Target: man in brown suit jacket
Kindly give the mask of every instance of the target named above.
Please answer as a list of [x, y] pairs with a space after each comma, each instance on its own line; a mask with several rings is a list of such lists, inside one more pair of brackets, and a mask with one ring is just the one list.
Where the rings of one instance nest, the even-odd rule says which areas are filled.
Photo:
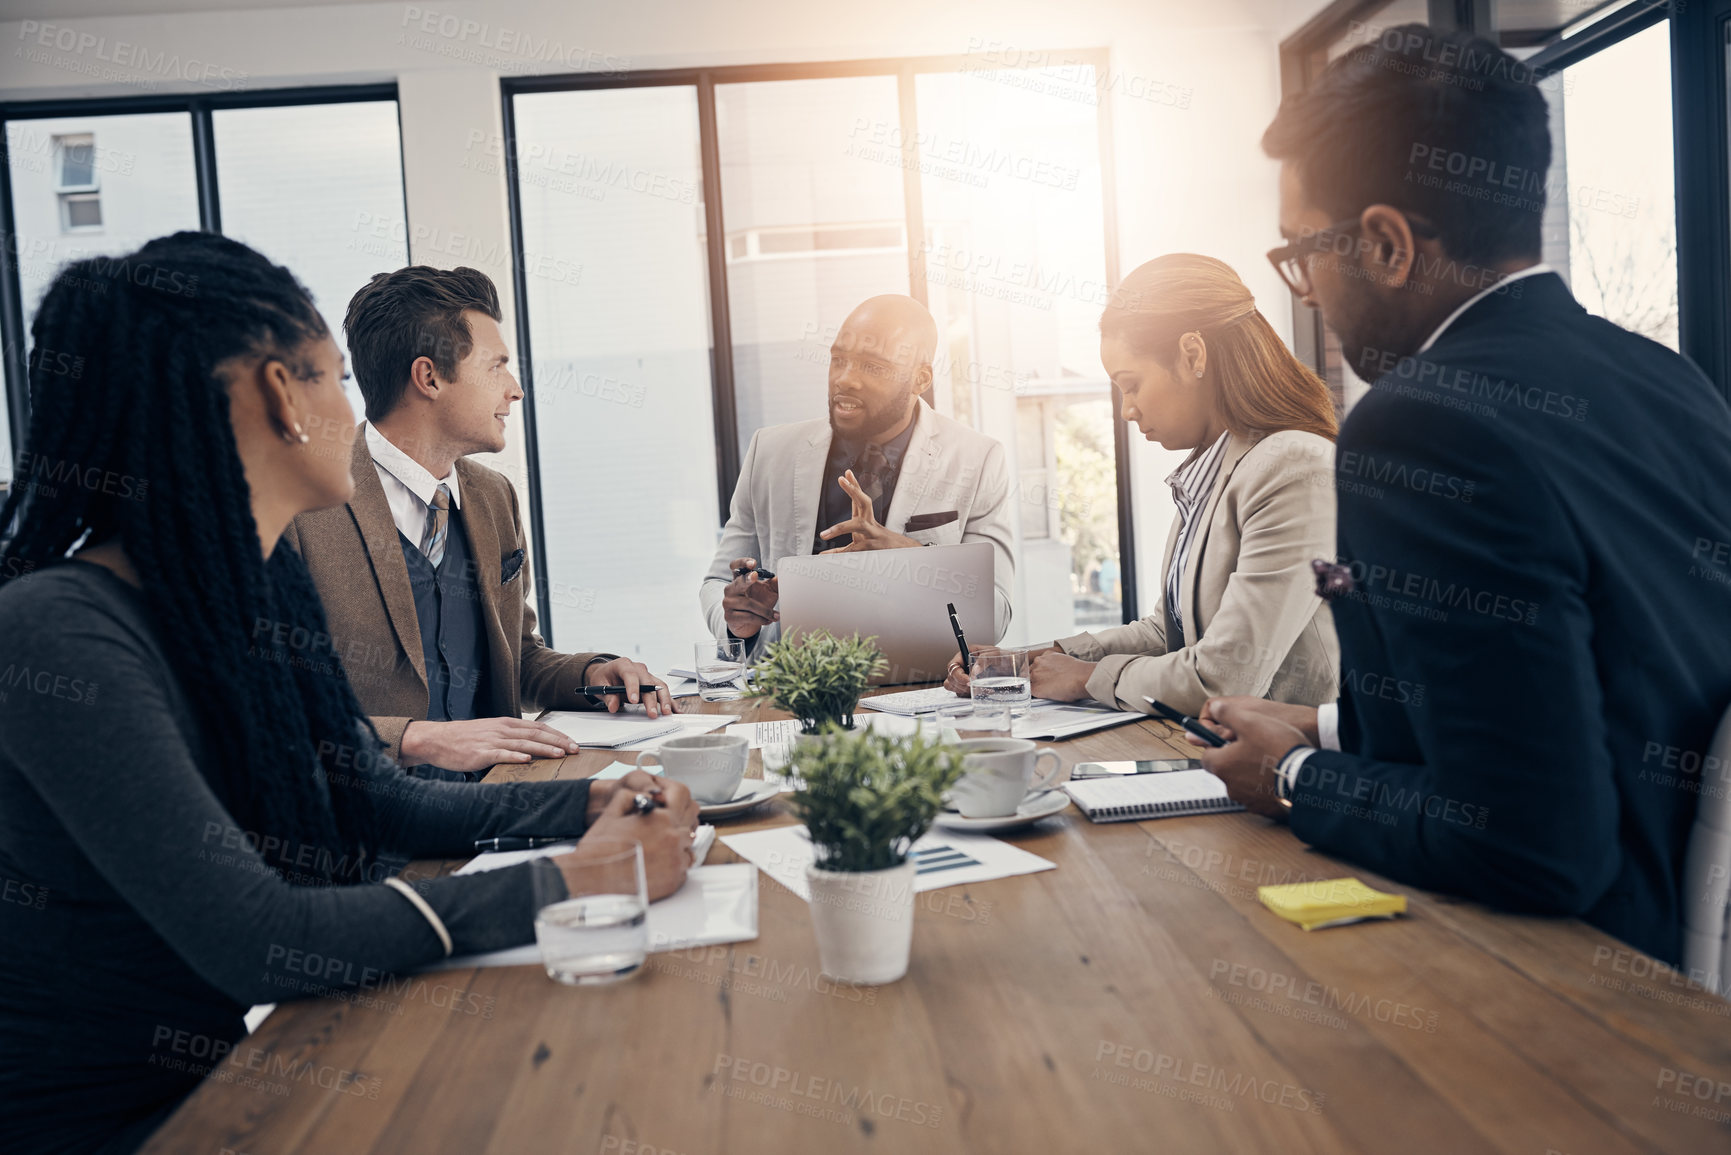
[[399, 763], [426, 777], [473, 776], [497, 763], [573, 754], [578, 746], [556, 729], [520, 717], [525, 708], [621, 708], [621, 696], [586, 694], [586, 686], [620, 686], [653, 717], [673, 709], [666, 687], [641, 664], [609, 653], [557, 654], [541, 640], [527, 595], [526, 536], [513, 486], [503, 475], [465, 457], [470, 453], [502, 451], [509, 407], [524, 395], [509, 370], [496, 289], [480, 271], [413, 266], [376, 277], [351, 300], [344, 326], [369, 419], [357, 430], [316, 430], [332, 452], [351, 452], [355, 494], [346, 505], [300, 514], [284, 537], [304, 558], [325, 606], [334, 643], [362, 705]]

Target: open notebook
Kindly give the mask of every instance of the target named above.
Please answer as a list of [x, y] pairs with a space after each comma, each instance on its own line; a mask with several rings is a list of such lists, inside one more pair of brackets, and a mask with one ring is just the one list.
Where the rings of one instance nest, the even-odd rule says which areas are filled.
[[1230, 800], [1224, 782], [1206, 770], [1184, 770], [1168, 772], [1066, 782], [1062, 788], [1090, 820], [1097, 822], [1130, 821], [1152, 818], [1242, 810], [1242, 806]]

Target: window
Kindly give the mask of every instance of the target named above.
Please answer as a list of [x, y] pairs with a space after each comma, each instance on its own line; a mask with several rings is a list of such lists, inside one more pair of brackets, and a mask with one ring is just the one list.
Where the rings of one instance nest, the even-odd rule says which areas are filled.
[[94, 137], [88, 134], [58, 136], [54, 139], [59, 159], [59, 191], [64, 192], [92, 190], [98, 186], [95, 174]]
[[[246, 243], [293, 271], [310, 291], [346, 358], [347, 351], [341, 328], [350, 298], [375, 274], [409, 264], [396, 103], [390, 99], [349, 103], [218, 109], [212, 113], [223, 233]], [[348, 393], [358, 416], [363, 406], [358, 387], [351, 379]]]
[[920, 74], [916, 79], [920, 184], [925, 225], [924, 272], [930, 307], [943, 335], [937, 407], [1001, 441], [1009, 452], [1019, 534], [1012, 642], [1037, 642], [1123, 621], [1116, 577], [1119, 555], [1111, 387], [1099, 360], [1098, 320], [1107, 298], [1102, 187], [1094, 70], [1087, 66], [1025, 71], [991, 70]]
[[1539, 87], [1551, 105], [1553, 150], [1545, 224], [1545, 260], [1562, 274], [1584, 309], [1677, 350], [1679, 346], [1678, 257], [1674, 179], [1669, 28], [1663, 21], [1588, 57]]
[[57, 136], [54, 141], [57, 161], [58, 191], [61, 208], [61, 227], [63, 232], [83, 231], [99, 229], [102, 223], [101, 209], [96, 176], [94, 136], [88, 134]]
[[531, 340], [534, 431], [548, 582], [541, 594], [553, 637], [567, 650], [604, 649], [638, 658], [658, 672], [690, 663], [692, 644], [709, 635], [695, 593], [714, 550], [717, 489], [715, 428], [711, 400], [711, 330], [696, 91], [690, 85], [525, 94], [513, 101], [522, 244], [520, 277]]
[[[199, 227], [198, 197], [192, 157], [192, 118], [179, 112], [8, 121], [7, 126], [19, 283], [27, 333], [40, 299], [60, 267], [71, 260], [126, 252], [161, 234]], [[101, 204], [94, 190], [99, 184], [108, 204]]]
[[[289, 267], [311, 291], [340, 345], [342, 317], [350, 297], [373, 273], [407, 263], [407, 243], [394, 86], [320, 90], [318, 103], [285, 103], [282, 93], [251, 93], [226, 100], [185, 98], [184, 107], [162, 112], [163, 97], [144, 98], [154, 111], [131, 113], [135, 100], [92, 101], [90, 114], [34, 116], [24, 103], [7, 106], [8, 179], [13, 208], [11, 252], [19, 308], [5, 323], [22, 348], [42, 296], [61, 267], [71, 260], [125, 253], [169, 232], [218, 227]], [[7, 386], [14, 411], [24, 412], [29, 384], [19, 369], [25, 357], [12, 353], [7, 363]], [[0, 481], [11, 475], [14, 428], [0, 421]], [[201, 201], [200, 170], [214, 174]], [[195, 122], [205, 117], [209, 131], [195, 134]]]
[[[127, 252], [151, 237], [184, 228], [198, 228], [199, 214], [192, 159], [191, 120], [184, 112], [135, 115], [83, 116], [11, 121], [6, 124], [15, 242], [14, 256], [21, 313], [19, 332], [26, 335], [45, 291], [60, 267], [72, 260]], [[11, 478], [15, 444], [9, 423], [0, 420], [0, 480]], [[42, 363], [77, 366], [76, 351], [66, 350], [67, 357], [46, 358]], [[87, 191], [99, 184], [109, 199], [106, 223], [96, 194]], [[10, 386], [22, 392], [28, 385], [20, 379]]]
[[[1682, 6], [1602, 0], [1553, 5], [1506, 2], [1491, 5], [1497, 41], [1534, 68], [1551, 113], [1552, 163], [1544, 188], [1543, 260], [1560, 273], [1584, 308], [1677, 350], [1680, 346], [1679, 262], [1700, 266], [1718, 260], [1702, 251], [1679, 253], [1672, 113], [1674, 93], [1704, 78], [1684, 73], [1681, 87], [1673, 85], [1671, 19], [1686, 11]], [[1313, 83], [1326, 64], [1357, 44], [1373, 42], [1389, 27], [1406, 22], [1428, 23], [1432, 8], [1417, 0], [1394, 0], [1353, 9], [1353, 16], [1305, 27], [1282, 44], [1282, 78], [1288, 91]], [[1368, 387], [1343, 363], [1339, 342], [1314, 312], [1294, 302], [1294, 346], [1328, 379], [1338, 404], [1348, 408]], [[1722, 298], [1705, 301], [1712, 321], [1696, 328], [1721, 332]], [[1699, 363], [1720, 363], [1722, 348], [1716, 356], [1703, 346], [1690, 349]], [[1456, 18], [1469, 22], [1480, 9], [1456, 4]], [[1720, 65], [1713, 64], [1712, 89], [1723, 100]], [[1720, 20], [1697, 6], [1688, 19]]]
[[755, 431], [764, 426], [822, 417], [826, 414], [828, 351], [839, 323], [853, 307], [872, 295], [909, 291], [908, 258], [900, 151], [875, 142], [899, 126], [897, 83], [892, 75], [718, 84], [715, 93], [722, 204], [728, 238], [727, 272], [738, 436], [741, 456]]
[[[529, 388], [535, 433], [532, 460], [548, 572], [540, 603], [560, 645], [631, 652], [657, 669], [686, 665], [690, 642], [707, 634], [696, 600], [745, 448], [761, 427], [825, 417], [829, 349], [845, 316], [874, 294], [907, 294], [927, 302], [941, 331], [930, 400], [936, 409], [1000, 441], [1010, 464], [1017, 561], [1011, 643], [1038, 641], [1120, 621], [1133, 601], [1121, 587], [1115, 408], [1098, 353], [1097, 320], [1107, 297], [1105, 203], [1094, 53], [1081, 62], [1041, 71], [985, 68], [967, 57], [901, 62], [863, 73], [858, 65], [724, 68], [636, 77], [509, 80]], [[583, 479], [610, 469], [643, 473], [658, 485], [654, 500], [616, 513], [583, 500]], [[637, 632], [616, 638], [614, 622]]]

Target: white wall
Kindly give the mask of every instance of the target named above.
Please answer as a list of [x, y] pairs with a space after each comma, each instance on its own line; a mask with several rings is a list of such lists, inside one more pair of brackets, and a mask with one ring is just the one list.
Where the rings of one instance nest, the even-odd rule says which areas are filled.
[[[1275, 241], [1275, 172], [1256, 144], [1278, 101], [1277, 41], [1318, 4], [1313, 0], [1076, 0], [1062, 5], [1026, 0], [991, 4], [887, 0], [871, 6], [802, 0], [757, 0], [749, 6], [668, 0], [584, 7], [562, 0], [367, 4], [0, 23], [0, 99], [22, 99], [176, 91], [216, 91], [395, 79], [399, 83], [407, 203], [413, 260], [482, 267], [508, 288], [508, 222], [503, 175], [460, 163], [476, 134], [498, 131], [500, 75], [965, 53], [985, 67], [1036, 63], [1033, 51], [1106, 46], [1110, 54], [1120, 272], [1174, 249], [1202, 252], [1227, 260], [1245, 276], [1278, 332], [1290, 331], [1289, 299], [1262, 255]], [[1133, 463], [1142, 605], [1150, 606], [1172, 506], [1161, 479], [1176, 459], [1157, 447], [1139, 446]], [[502, 468], [522, 483], [522, 432], [518, 428]], [[506, 335], [514, 334], [514, 302], [507, 301]]]

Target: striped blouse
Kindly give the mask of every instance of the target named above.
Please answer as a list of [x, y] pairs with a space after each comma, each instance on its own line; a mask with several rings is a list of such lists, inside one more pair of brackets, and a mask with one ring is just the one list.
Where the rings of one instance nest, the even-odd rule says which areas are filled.
[[1181, 614], [1180, 586], [1182, 574], [1200, 523], [1199, 515], [1205, 506], [1218, 478], [1221, 463], [1230, 434], [1224, 431], [1211, 446], [1198, 448], [1166, 478], [1180, 517], [1180, 530], [1165, 581], [1165, 599], [1171, 618], [1188, 637]]

